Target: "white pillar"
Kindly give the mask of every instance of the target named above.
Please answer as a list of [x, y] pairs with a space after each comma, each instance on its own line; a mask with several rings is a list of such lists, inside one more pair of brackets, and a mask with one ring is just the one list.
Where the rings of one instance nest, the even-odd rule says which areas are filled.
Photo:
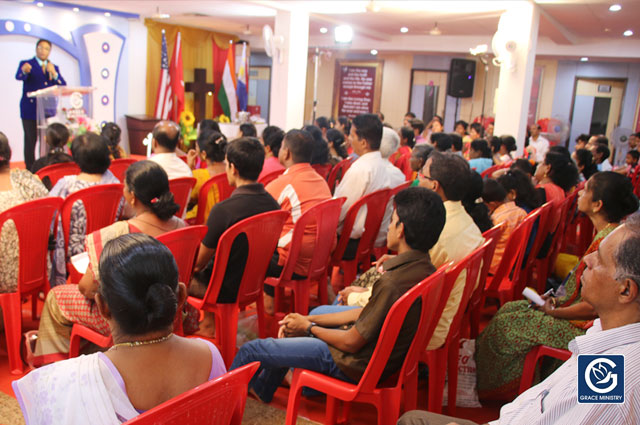
[[287, 131], [293, 128], [301, 128], [304, 120], [304, 103], [305, 99], [308, 55], [309, 23], [309, 16], [307, 12], [298, 10], [286, 11], [278, 10], [276, 15], [274, 32], [276, 36], [282, 36], [284, 40], [281, 50], [280, 55], [274, 55], [273, 60], [271, 80], [270, 124], [278, 126]]
[[[509, 134], [516, 138], [518, 148], [517, 153], [522, 155], [526, 134], [527, 119], [532, 83], [539, 24], [539, 10], [533, 2], [511, 2], [509, 8], [501, 17], [498, 32], [498, 42], [494, 44], [494, 54], [500, 55], [501, 50], [506, 52], [502, 54], [505, 61], [500, 68], [499, 81], [496, 99], [496, 105], [495, 134], [502, 135]], [[508, 42], [515, 42], [515, 50], [512, 43], [506, 48]], [[510, 54], [505, 51], [513, 50]]]

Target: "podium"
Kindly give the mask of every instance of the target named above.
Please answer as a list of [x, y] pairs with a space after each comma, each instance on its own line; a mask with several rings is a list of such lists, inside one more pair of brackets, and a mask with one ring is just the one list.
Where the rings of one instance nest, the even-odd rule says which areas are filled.
[[53, 123], [61, 123], [67, 125], [72, 135], [76, 135], [85, 131], [93, 131], [97, 130], [91, 118], [92, 92], [97, 88], [93, 87], [81, 87], [59, 86], [56, 85], [35, 91], [27, 93], [28, 97], [37, 99], [36, 112], [39, 146], [38, 152], [40, 157], [46, 155], [48, 151], [46, 143], [46, 130], [48, 126]]

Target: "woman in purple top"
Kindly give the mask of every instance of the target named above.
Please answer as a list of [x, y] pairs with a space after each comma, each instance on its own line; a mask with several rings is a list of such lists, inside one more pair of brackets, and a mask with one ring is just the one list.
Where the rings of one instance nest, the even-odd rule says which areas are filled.
[[178, 306], [185, 302], [186, 290], [184, 284], [178, 282], [178, 270], [170, 250], [159, 241], [143, 233], [132, 233], [113, 239], [105, 245], [100, 261], [102, 283], [95, 299], [101, 313], [109, 323], [114, 344], [107, 352], [93, 354], [59, 362], [35, 370], [12, 384], [27, 424], [63, 423], [68, 424], [120, 424], [227, 371], [217, 348], [207, 341], [180, 337], [171, 333]]

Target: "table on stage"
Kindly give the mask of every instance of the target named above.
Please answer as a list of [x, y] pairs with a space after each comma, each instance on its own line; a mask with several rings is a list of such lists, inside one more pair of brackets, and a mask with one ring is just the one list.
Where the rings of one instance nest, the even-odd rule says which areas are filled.
[[[240, 125], [233, 123], [219, 123], [220, 130], [226, 137], [228, 141], [230, 141], [237, 138], [239, 133], [239, 129]], [[254, 124], [256, 128], [258, 137], [261, 135], [263, 130], [267, 127], [267, 123], [258, 123]]]

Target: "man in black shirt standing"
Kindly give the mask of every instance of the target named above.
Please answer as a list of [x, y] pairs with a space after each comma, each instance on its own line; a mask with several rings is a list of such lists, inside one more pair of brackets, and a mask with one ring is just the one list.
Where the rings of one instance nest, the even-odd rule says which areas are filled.
[[[190, 295], [203, 298], [211, 278], [216, 247], [221, 236], [229, 227], [242, 220], [261, 213], [280, 209], [279, 205], [257, 180], [264, 162], [264, 148], [257, 139], [244, 137], [233, 141], [227, 146], [225, 164], [227, 178], [230, 185], [236, 188], [228, 199], [214, 205], [207, 220], [208, 231], [201, 243], [194, 269], [194, 276], [189, 288]], [[231, 249], [223, 283], [217, 301], [219, 303], [231, 303], [235, 302], [248, 254], [247, 238], [241, 233], [234, 242]], [[212, 314], [206, 314], [201, 326], [201, 334], [212, 334], [214, 327]]]

